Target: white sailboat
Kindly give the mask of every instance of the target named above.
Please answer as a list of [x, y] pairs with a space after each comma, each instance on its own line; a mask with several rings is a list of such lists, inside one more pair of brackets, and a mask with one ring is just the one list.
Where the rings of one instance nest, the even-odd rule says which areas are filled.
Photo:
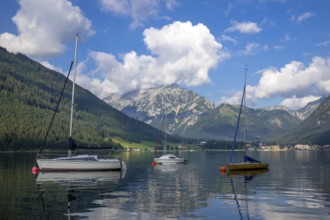
[[[42, 147], [39, 151], [37, 157], [37, 163], [38, 167], [42, 172], [47, 171], [105, 171], [126, 170], [126, 165], [124, 161], [118, 158], [114, 159], [99, 159], [97, 155], [87, 155], [89, 154], [73, 156], [72, 154], [73, 146], [75, 145], [72, 139], [72, 125], [73, 121], [74, 101], [75, 84], [76, 72], [76, 63], [78, 40], [78, 33], [75, 40], [74, 65], [74, 72], [72, 90], [71, 114], [70, 119], [69, 144], [68, 157], [48, 158], [41, 154]], [[56, 113], [55, 111], [53, 118], [53, 120]]]
[[[153, 163], [158, 164], [177, 164], [188, 163], [188, 160], [184, 159], [186, 158], [177, 157], [176, 155], [172, 154], [166, 154], [159, 157], [155, 157], [153, 161]], [[165, 122], [165, 127], [164, 131], [165, 137], [165, 142], [164, 147], [166, 150], [167, 146], [167, 141], [166, 137], [167, 131], [166, 126], [167, 128], [167, 113], [166, 115], [164, 110]]]

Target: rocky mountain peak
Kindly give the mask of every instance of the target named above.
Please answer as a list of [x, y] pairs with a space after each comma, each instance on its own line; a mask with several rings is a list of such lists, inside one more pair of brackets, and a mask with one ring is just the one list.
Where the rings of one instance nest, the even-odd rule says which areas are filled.
[[109, 104], [128, 115], [135, 118], [143, 121], [156, 127], [159, 127], [160, 122], [164, 114], [167, 114], [168, 127], [168, 131], [174, 132], [178, 129], [185, 129], [185, 127], [193, 125], [198, 120], [198, 116], [209, 111], [210, 110], [215, 108], [215, 105], [203, 97], [190, 90], [184, 89], [175, 84], [161, 86], [160, 87], [141, 90], [135, 90], [120, 96], [109, 96], [103, 100]]

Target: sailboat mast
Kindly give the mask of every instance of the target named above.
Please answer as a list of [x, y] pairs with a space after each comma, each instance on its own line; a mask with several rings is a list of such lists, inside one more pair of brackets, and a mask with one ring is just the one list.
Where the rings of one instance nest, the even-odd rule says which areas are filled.
[[237, 119], [236, 129], [235, 131], [234, 140], [232, 144], [232, 147], [229, 159], [229, 162], [233, 161], [232, 160], [232, 156], [233, 152], [236, 142], [237, 135], [240, 123], [240, 120], [243, 106], [245, 98], [246, 82], [244, 82], [243, 92], [240, 105], [239, 112]]
[[246, 106], [246, 79], [247, 67], [245, 67], [244, 85], [244, 92], [243, 90], [244, 97], [243, 106], [244, 110], [243, 108], [244, 120], [243, 136], [244, 152], [246, 148], [245, 149], [246, 141], [246, 123], [247, 119], [246, 110], [247, 109]]
[[164, 109], [165, 117], [165, 125], [164, 129], [165, 133], [165, 149], [167, 149], [167, 112], [166, 114]]
[[246, 154], [246, 118], [247, 120], [246, 115], [246, 77], [247, 67], [245, 67], [244, 78], [244, 84], [243, 99], [244, 99], [243, 102], [243, 111], [244, 117], [243, 138], [243, 142], [244, 154], [244, 158]]
[[[73, 124], [73, 120], [74, 102], [75, 84], [76, 72], [76, 59], [77, 55], [78, 39], [78, 33], [76, 34], [75, 43], [74, 60], [74, 72], [72, 88], [72, 96], [71, 107], [70, 124], [69, 138], [71, 141], [72, 135]], [[71, 149], [69, 149], [68, 152], [68, 156], [71, 156]]]

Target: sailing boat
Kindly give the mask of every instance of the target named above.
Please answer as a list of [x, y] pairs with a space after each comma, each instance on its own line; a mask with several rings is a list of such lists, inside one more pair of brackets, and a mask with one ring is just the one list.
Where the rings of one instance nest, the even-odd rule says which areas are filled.
[[[153, 161], [153, 164], [177, 164], [186, 163], [189, 161], [184, 158], [178, 157], [176, 155], [172, 154], [166, 154], [159, 157], [155, 157]], [[165, 137], [165, 143], [164, 148], [166, 151], [167, 145], [167, 141], [166, 137], [167, 133], [166, 129], [167, 125], [167, 113], [166, 115], [164, 110], [163, 119], [164, 121], [164, 116], [165, 118], [165, 133], [164, 131]], [[162, 123], [163, 126], [163, 121]]]
[[[236, 129], [232, 146], [232, 148], [229, 160], [227, 167], [229, 171], [246, 170], [264, 169], [268, 168], [269, 164], [263, 163], [251, 157], [247, 156], [246, 152], [246, 148], [244, 144], [244, 161], [242, 162], [236, 163], [232, 163], [232, 156], [234, 148], [236, 143], [236, 139], [239, 127], [241, 114], [242, 112], [243, 104], [245, 110], [246, 106], [246, 76], [247, 68], [245, 68], [245, 75], [243, 93], [241, 101], [239, 113], [238, 115]], [[244, 127], [244, 140], [245, 138], [245, 125]], [[245, 139], [244, 142], [245, 144]]]
[[47, 158], [43, 155], [41, 155], [41, 151], [45, 144], [45, 141], [58, 108], [62, 95], [72, 67], [72, 62], [71, 64], [69, 72], [59, 100], [51, 122], [45, 138], [43, 146], [40, 149], [37, 155], [37, 163], [39, 170], [44, 171], [105, 171], [126, 170], [126, 166], [125, 162], [120, 159], [99, 159], [97, 155], [81, 155], [73, 156], [72, 151], [77, 147], [73, 141], [72, 136], [73, 113], [74, 109], [74, 95], [75, 89], [76, 67], [76, 63], [78, 40], [78, 33], [76, 36], [75, 43], [74, 62], [73, 60], [74, 68], [74, 72], [72, 88], [72, 94], [71, 111], [70, 120], [69, 143], [68, 156], [51, 159]]

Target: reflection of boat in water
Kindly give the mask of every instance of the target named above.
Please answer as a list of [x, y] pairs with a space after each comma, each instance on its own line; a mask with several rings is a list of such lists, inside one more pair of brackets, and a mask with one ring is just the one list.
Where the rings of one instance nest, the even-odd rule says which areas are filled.
[[[126, 171], [102, 171], [98, 172], [38, 172], [36, 179], [36, 190], [44, 211], [46, 213], [51, 213], [54, 209], [63, 211], [66, 203], [67, 212], [62, 212], [63, 215], [67, 215], [69, 220], [73, 215], [75, 220], [81, 211], [85, 212], [84, 206], [87, 204], [93, 203], [100, 198], [106, 198], [110, 192], [116, 192], [116, 188], [120, 187], [121, 180], [125, 179]], [[58, 214], [53, 219], [61, 219], [64, 217], [59, 217]]]
[[[230, 182], [235, 201], [240, 219], [244, 219], [244, 215], [245, 216], [243, 212], [245, 211], [246, 215], [246, 219], [250, 219], [249, 212], [248, 201], [249, 201], [248, 197], [248, 193], [247, 184], [251, 182], [255, 177], [263, 174], [264, 173], [268, 172], [268, 169], [257, 169], [255, 170], [246, 170], [232, 171], [228, 171], [227, 175], [230, 179]], [[245, 192], [242, 192], [243, 188], [239, 181], [240, 178], [233, 178], [236, 177], [243, 177], [244, 191]], [[240, 185], [236, 185], [236, 190], [235, 187], [234, 179], [236, 179], [236, 184]], [[243, 203], [241, 202], [245, 201], [245, 204], [241, 204]], [[243, 210], [244, 206], [245, 205], [245, 210]], [[238, 190], [241, 193], [237, 193]]]
[[52, 182], [63, 183], [77, 184], [81, 183], [94, 182], [117, 182], [124, 178], [125, 178], [126, 172], [126, 171], [119, 172], [117, 171], [105, 171], [101, 172], [42, 172], [38, 173], [36, 180], [36, 183], [39, 184]]
[[178, 157], [172, 154], [165, 154], [167, 155], [162, 155], [162, 156], [158, 158], [154, 158], [154, 162], [157, 164], [179, 164], [186, 163], [189, 161], [183, 158]]
[[[230, 182], [232, 189], [232, 191], [234, 195], [234, 200], [235, 200], [238, 212], [239, 215], [241, 220], [244, 219], [243, 214], [242, 205], [244, 204], [240, 204], [240, 201], [243, 201], [237, 193], [236, 194], [234, 183], [232, 178], [231, 177]], [[245, 193], [245, 208], [247, 219], [249, 219], [249, 213], [248, 206], [248, 202], [246, 186], [246, 180], [244, 177], [244, 182], [245, 190], [244, 195]]]
[[163, 172], [174, 172], [178, 170], [180, 166], [178, 166], [174, 163], [166, 163], [162, 164], [162, 166], [155, 166], [155, 169], [159, 170]]
[[260, 175], [269, 171], [268, 169], [256, 169], [254, 170], [232, 170], [228, 171], [227, 175], [230, 176], [255, 176]]

